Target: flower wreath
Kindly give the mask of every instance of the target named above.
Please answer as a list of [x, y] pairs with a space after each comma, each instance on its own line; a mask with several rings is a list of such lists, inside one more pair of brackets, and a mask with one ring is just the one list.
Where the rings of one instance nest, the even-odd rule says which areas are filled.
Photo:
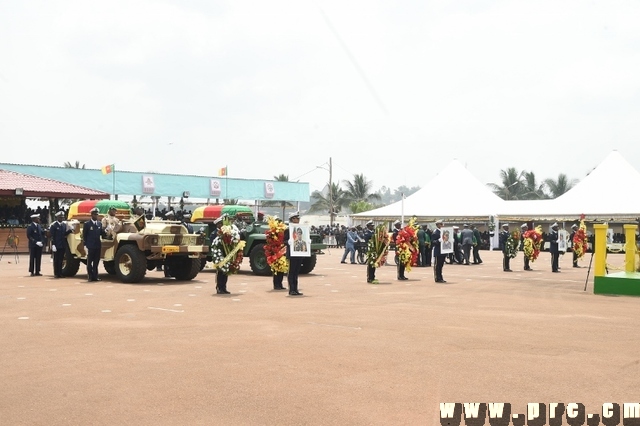
[[240, 234], [237, 228], [231, 224], [227, 219], [224, 219], [222, 227], [217, 230], [217, 234], [211, 245], [211, 251], [214, 267], [227, 275], [233, 274], [238, 272], [243, 258], [243, 249], [246, 242], [240, 239]]
[[584, 222], [584, 215], [582, 215], [580, 219], [580, 224], [578, 229], [575, 233], [573, 237], [573, 250], [577, 257], [577, 259], [581, 259], [584, 255], [588, 246], [586, 231], [586, 226]]
[[389, 249], [390, 239], [387, 230], [386, 224], [382, 224], [377, 226], [367, 244], [367, 264], [375, 268], [383, 266], [386, 262]]
[[537, 259], [539, 255], [542, 242], [542, 227], [538, 225], [535, 229], [526, 231], [523, 235], [523, 239], [524, 241], [523, 246], [524, 254], [532, 263]]
[[415, 222], [415, 218], [413, 218], [408, 222], [410, 223], [399, 231], [395, 242], [396, 244], [396, 252], [398, 257], [398, 261], [405, 266], [407, 273], [411, 270], [411, 265], [417, 265], [419, 246], [417, 235], [418, 227]]
[[510, 232], [505, 245], [505, 249], [506, 253], [509, 258], [514, 258], [517, 256], [519, 243], [520, 239], [520, 232], [517, 230], [513, 230], [515, 231]]
[[288, 272], [289, 264], [285, 255], [286, 253], [286, 248], [284, 240], [284, 233], [287, 227], [282, 221], [277, 220], [273, 217], [268, 217], [268, 223], [269, 229], [265, 232], [266, 236], [266, 243], [264, 247], [267, 262], [274, 274], [282, 273], [283, 274]]

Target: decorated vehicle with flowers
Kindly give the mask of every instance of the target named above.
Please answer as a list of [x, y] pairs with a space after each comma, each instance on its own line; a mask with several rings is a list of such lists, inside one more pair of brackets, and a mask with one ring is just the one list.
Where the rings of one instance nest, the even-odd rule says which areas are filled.
[[[244, 229], [240, 229], [241, 238], [245, 241], [243, 252], [243, 256], [249, 259], [249, 265], [253, 273], [259, 275], [270, 275], [272, 272], [265, 253], [265, 245], [267, 242], [267, 231], [270, 229], [268, 223], [264, 222], [253, 221], [253, 214], [250, 208], [246, 206], [236, 205], [218, 205], [214, 206], [204, 206], [196, 208], [192, 213], [191, 222], [196, 223], [207, 223], [210, 228], [202, 233], [207, 237], [207, 242], [210, 242], [211, 234], [215, 229], [213, 222], [224, 213], [230, 216], [237, 216], [239, 213], [244, 220], [251, 221]], [[311, 257], [304, 258], [300, 273], [303, 274], [308, 274], [314, 269], [317, 261], [317, 255], [322, 254], [322, 250], [327, 247], [322, 241], [322, 236], [318, 234], [311, 234]], [[201, 264], [202, 269], [205, 265], [206, 261], [214, 261], [211, 252]]]
[[81, 263], [86, 263], [86, 252], [82, 239], [83, 224], [91, 218], [90, 210], [98, 208], [100, 221], [112, 207], [116, 209], [115, 215], [122, 223], [121, 229], [111, 237], [101, 239], [101, 260], [106, 271], [111, 275], [116, 275], [121, 282], [132, 283], [141, 282], [148, 270], [153, 270], [159, 266], [164, 266], [170, 275], [179, 280], [190, 280], [196, 277], [200, 270], [201, 258], [205, 257], [209, 250], [201, 234], [189, 234], [187, 230], [179, 221], [148, 220], [143, 216], [134, 217], [130, 206], [125, 202], [114, 200], [89, 200], [73, 203], [69, 209], [67, 225], [72, 231], [67, 237], [68, 249], [65, 254], [62, 271], [64, 276], [75, 276], [78, 272]]

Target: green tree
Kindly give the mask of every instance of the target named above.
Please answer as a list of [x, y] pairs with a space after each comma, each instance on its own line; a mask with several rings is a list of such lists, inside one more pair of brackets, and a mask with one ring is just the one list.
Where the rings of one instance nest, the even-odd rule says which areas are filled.
[[361, 202], [381, 201], [381, 197], [378, 193], [372, 192], [372, 183], [366, 179], [363, 174], [353, 174], [353, 181], [344, 180], [343, 182], [346, 187], [344, 194], [345, 199], [349, 204]]
[[[330, 187], [331, 194], [329, 190], [325, 191], [314, 191], [311, 195], [311, 199], [312, 203], [309, 210], [309, 213], [316, 213], [331, 214], [331, 224], [335, 216], [340, 213], [343, 207], [348, 206], [349, 202], [345, 197], [345, 193], [339, 185], [333, 182]], [[331, 212], [331, 206], [333, 203], [333, 212]]]
[[534, 172], [523, 172], [523, 180], [524, 190], [523, 199], [529, 199], [531, 200], [548, 198], [544, 190], [545, 186], [545, 183], [539, 183], [537, 180]]
[[518, 169], [512, 167], [500, 171], [500, 176], [501, 184], [489, 183], [488, 185], [496, 195], [505, 200], [518, 200], [523, 199], [524, 195], [526, 192], [526, 187], [524, 180], [523, 172], [518, 172]]
[[545, 183], [550, 193], [550, 198], [556, 198], [572, 189], [576, 185], [577, 181], [576, 179], [569, 179], [564, 173], [560, 173], [557, 179], [550, 178], [545, 180]]
[[[270, 200], [262, 203], [262, 206], [267, 207], [273, 207], [277, 206], [282, 208], [282, 217], [284, 221], [285, 215], [285, 211], [287, 207], [294, 207], [293, 204], [285, 200]], [[288, 175], [281, 174], [273, 177], [275, 181], [284, 182], [289, 182], [289, 179]]]
[[349, 208], [352, 214], [360, 213], [362, 212], [369, 211], [375, 208], [375, 206], [371, 203], [364, 201], [356, 201], [358, 202], [354, 202], [350, 203]]
[[72, 168], [81, 169], [85, 169], [85, 164], [80, 165], [80, 163], [77, 159], [75, 162], [75, 164], [73, 164], [70, 162], [65, 162], [64, 165], [65, 168]]

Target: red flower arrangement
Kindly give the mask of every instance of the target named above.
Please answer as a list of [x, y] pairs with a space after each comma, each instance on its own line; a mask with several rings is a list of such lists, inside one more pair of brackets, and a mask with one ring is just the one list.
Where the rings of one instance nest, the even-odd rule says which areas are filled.
[[399, 231], [395, 242], [396, 244], [396, 252], [398, 256], [398, 261], [404, 264], [407, 272], [411, 271], [411, 266], [414, 266], [418, 264], [418, 242], [417, 233], [418, 227], [415, 223], [414, 217], [412, 218], [407, 226], [406, 226]]
[[267, 262], [271, 269], [275, 273], [286, 273], [288, 270], [288, 262], [285, 255], [286, 253], [286, 248], [284, 238], [284, 234], [286, 227], [284, 223], [271, 217], [268, 220], [269, 229], [265, 232], [266, 236], [266, 243], [264, 247]]
[[528, 257], [531, 262], [535, 261], [539, 255], [542, 242], [542, 227], [538, 225], [535, 229], [526, 231], [523, 235], [524, 241], [524, 254]]
[[581, 259], [584, 255], [588, 246], [587, 239], [586, 230], [586, 226], [584, 222], [584, 215], [581, 215], [579, 228], [575, 233], [573, 237], [573, 251], [575, 252], [578, 259]]

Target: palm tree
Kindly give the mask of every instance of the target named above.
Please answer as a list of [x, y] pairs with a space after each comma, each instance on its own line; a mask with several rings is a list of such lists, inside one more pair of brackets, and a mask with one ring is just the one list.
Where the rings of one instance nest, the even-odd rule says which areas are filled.
[[70, 162], [65, 162], [64, 165], [65, 168], [72, 168], [81, 169], [85, 169], [85, 164], [82, 164], [82, 166], [80, 166], [80, 162], [77, 160], [76, 159], [75, 164], [73, 164]]
[[547, 197], [544, 191], [545, 183], [538, 184], [536, 177], [534, 172], [527, 172], [523, 171], [523, 176], [524, 180], [523, 183], [525, 191], [523, 195], [523, 199], [543, 199]]
[[[309, 213], [328, 212], [331, 216], [331, 223], [333, 223], [333, 218], [341, 211], [343, 207], [349, 204], [347, 199], [345, 197], [345, 193], [338, 184], [332, 182], [330, 189], [331, 193], [323, 191], [314, 191], [311, 195], [312, 203], [309, 210]], [[333, 204], [333, 212], [331, 212], [331, 207]]]
[[343, 182], [346, 186], [346, 190], [344, 192], [345, 199], [348, 200], [349, 204], [353, 203], [379, 201], [381, 200], [381, 196], [377, 193], [372, 192], [372, 183], [365, 178], [363, 174], [353, 174], [353, 181], [344, 180]]
[[512, 167], [500, 171], [501, 185], [493, 183], [486, 184], [491, 188], [494, 193], [505, 200], [516, 200], [523, 199], [523, 196], [526, 192], [526, 187], [524, 183], [523, 174], [525, 172], [518, 172], [517, 169]]
[[576, 179], [569, 180], [565, 174], [561, 173], [558, 176], [557, 181], [552, 178], [545, 180], [545, 183], [550, 192], [551, 198], [556, 198], [572, 189], [576, 185], [577, 181]]
[[[285, 215], [285, 209], [288, 207], [294, 207], [294, 205], [285, 200], [271, 200], [269, 201], [262, 202], [262, 206], [269, 207], [273, 207], [278, 206], [282, 208], [282, 217], [284, 221]], [[289, 179], [288, 175], [281, 174], [273, 177], [275, 181], [284, 182], [289, 182]]]

